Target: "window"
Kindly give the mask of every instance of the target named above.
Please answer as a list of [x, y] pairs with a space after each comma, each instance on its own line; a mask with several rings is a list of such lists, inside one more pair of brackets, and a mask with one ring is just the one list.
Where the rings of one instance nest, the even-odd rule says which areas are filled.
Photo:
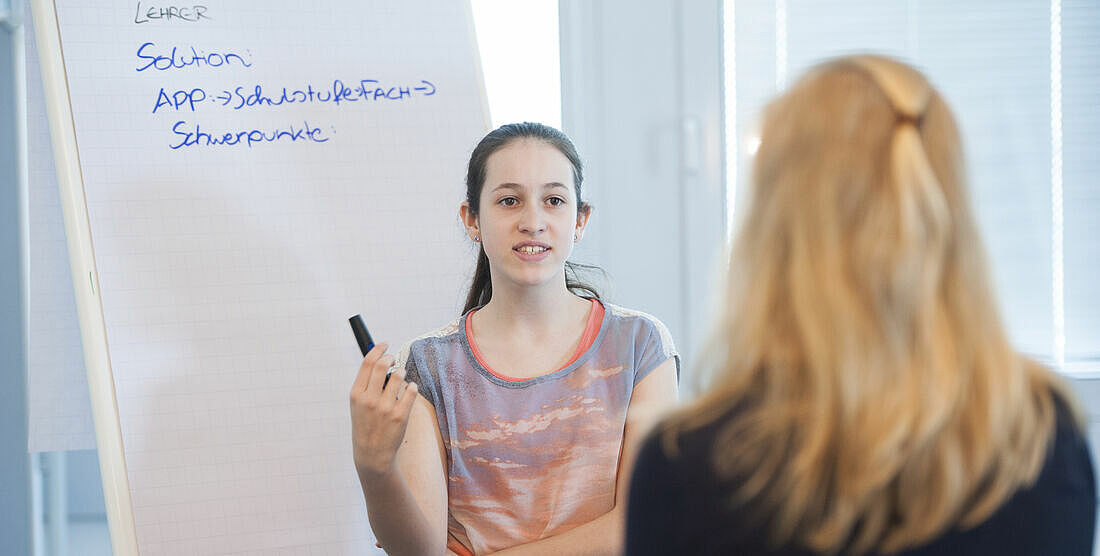
[[985, 0], [965, 3], [889, 2], [846, 0], [824, 4], [801, 0], [779, 0], [769, 3], [724, 0], [728, 206], [734, 211], [738, 180], [744, 176], [753, 150], [755, 119], [765, 101], [815, 63], [834, 56], [858, 52], [874, 52], [899, 58], [920, 68], [945, 95], [960, 124], [967, 158], [971, 199], [991, 264], [1003, 316], [1016, 347], [1070, 374], [1100, 372], [1100, 181], [1100, 157], [1096, 148], [1100, 130], [1100, 67], [1095, 63], [1100, 33], [1100, 5], [1086, 0], [1053, 0], [1049, 2]]
[[473, 0], [472, 4], [486, 90], [493, 128], [508, 123], [523, 121], [536, 121], [561, 129], [560, 61], [557, 0], [531, 0], [520, 2], [505, 0]]

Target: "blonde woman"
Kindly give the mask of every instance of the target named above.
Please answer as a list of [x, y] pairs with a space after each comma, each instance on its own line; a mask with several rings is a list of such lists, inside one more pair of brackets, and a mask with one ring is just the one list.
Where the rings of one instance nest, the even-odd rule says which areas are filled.
[[944, 100], [922, 75], [903, 63], [866, 55], [835, 60], [812, 70], [767, 109], [752, 178], [751, 200], [732, 254], [726, 303], [710, 344], [707, 393], [657, 428], [644, 444], [628, 494], [627, 554], [733, 554], [1082, 555], [1091, 554], [1096, 502], [1091, 462], [1071, 395], [1053, 373], [1014, 351], [1000, 322], [976, 226], [968, 206], [958, 129]]

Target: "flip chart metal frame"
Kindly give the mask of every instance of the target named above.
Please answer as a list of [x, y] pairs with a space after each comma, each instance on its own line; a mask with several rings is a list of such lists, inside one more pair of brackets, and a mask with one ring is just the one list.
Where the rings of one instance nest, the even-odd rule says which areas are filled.
[[32, 11], [46, 104], [48, 109], [52, 147], [60, 191], [60, 195], [90, 394], [108, 524], [114, 554], [126, 556], [139, 554], [116, 395], [96, 266], [78, 147], [56, 7], [54, 0], [32, 0]]

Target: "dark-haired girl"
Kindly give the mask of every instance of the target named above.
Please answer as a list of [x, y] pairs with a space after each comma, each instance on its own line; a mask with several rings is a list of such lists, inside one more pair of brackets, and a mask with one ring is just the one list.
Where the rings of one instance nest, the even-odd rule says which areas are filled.
[[[584, 232], [592, 210], [581, 198], [582, 166], [574, 146], [562, 132], [539, 123], [506, 124], [485, 136], [471, 155], [467, 177], [467, 198], [458, 211], [470, 239], [480, 245], [478, 265], [463, 316], [409, 343], [393, 358], [381, 343], [365, 357], [351, 394], [354, 455], [373, 531], [389, 554], [612, 554], [622, 551], [625, 481], [646, 426], [675, 402], [679, 359], [666, 328], [653, 317], [603, 302], [594, 288], [577, 281], [568, 257]], [[402, 380], [383, 381], [391, 366]]]

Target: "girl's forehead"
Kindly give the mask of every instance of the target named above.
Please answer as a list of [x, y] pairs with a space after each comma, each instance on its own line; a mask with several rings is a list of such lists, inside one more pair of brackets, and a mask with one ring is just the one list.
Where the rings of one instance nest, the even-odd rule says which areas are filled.
[[553, 145], [539, 139], [518, 139], [510, 142], [493, 153], [487, 158], [486, 177], [486, 186], [494, 186], [500, 183], [514, 183], [526, 186], [541, 186], [547, 183], [561, 183], [572, 187], [572, 166], [567, 157]]

